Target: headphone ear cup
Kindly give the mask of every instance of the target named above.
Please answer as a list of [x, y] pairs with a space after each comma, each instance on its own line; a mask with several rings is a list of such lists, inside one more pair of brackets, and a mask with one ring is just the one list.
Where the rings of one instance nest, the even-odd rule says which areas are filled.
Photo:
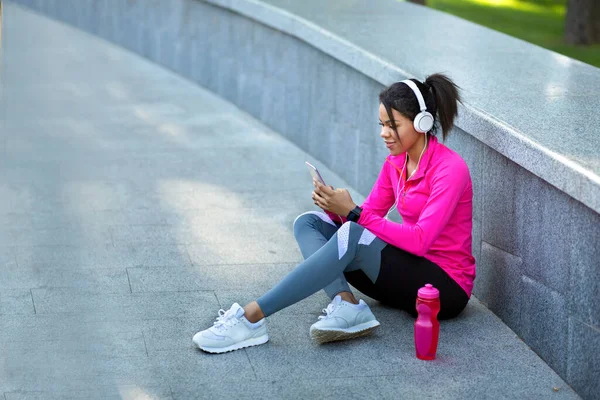
[[415, 130], [420, 133], [427, 133], [433, 128], [434, 120], [433, 116], [427, 111], [423, 111], [418, 114], [417, 115], [414, 120], [413, 123]]

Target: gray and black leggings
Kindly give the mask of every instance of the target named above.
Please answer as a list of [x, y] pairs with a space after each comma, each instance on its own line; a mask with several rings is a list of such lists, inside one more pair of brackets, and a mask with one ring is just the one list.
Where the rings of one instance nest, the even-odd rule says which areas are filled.
[[464, 309], [468, 301], [468, 297], [462, 288], [439, 266], [423, 257], [416, 256], [386, 243], [363, 227], [353, 222], [347, 222], [342, 225], [334, 223], [325, 212], [310, 211], [297, 217], [294, 223], [294, 234], [305, 261], [300, 264], [280, 282], [257, 300], [265, 316], [271, 315], [323, 289], [332, 300], [339, 292], [350, 291], [349, 283], [364, 294], [385, 304], [404, 310], [416, 317], [415, 302], [418, 289], [427, 283], [431, 283], [440, 290], [441, 309], [438, 318], [443, 319], [455, 317]]

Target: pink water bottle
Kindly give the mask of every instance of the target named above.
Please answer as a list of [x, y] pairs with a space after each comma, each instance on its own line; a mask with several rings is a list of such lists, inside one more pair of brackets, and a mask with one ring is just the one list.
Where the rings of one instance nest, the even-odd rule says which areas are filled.
[[415, 322], [414, 334], [416, 353], [417, 358], [424, 360], [431, 360], [435, 359], [439, 336], [439, 323], [437, 319], [437, 315], [440, 310], [440, 306], [439, 291], [430, 284], [426, 284], [425, 286], [418, 290], [418, 296], [416, 302], [416, 308], [418, 316]]

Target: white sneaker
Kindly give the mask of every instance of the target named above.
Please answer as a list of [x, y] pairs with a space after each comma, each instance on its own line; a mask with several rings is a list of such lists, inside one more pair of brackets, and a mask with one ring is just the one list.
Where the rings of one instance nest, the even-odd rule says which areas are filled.
[[193, 338], [193, 342], [202, 350], [211, 353], [223, 353], [247, 347], [263, 344], [268, 341], [267, 325], [265, 317], [256, 323], [249, 322], [244, 316], [244, 310], [238, 303], [234, 303], [228, 311], [219, 310], [219, 315], [211, 328], [196, 333]]
[[312, 325], [310, 329], [311, 337], [320, 344], [332, 341], [343, 340], [367, 335], [380, 325], [371, 311], [368, 305], [361, 299], [357, 305], [344, 301], [337, 295], [324, 311], [325, 315], [319, 317], [319, 321]]

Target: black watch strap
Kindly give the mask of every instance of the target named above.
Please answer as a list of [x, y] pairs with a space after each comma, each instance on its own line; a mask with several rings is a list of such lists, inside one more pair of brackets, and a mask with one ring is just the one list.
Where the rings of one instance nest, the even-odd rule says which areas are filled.
[[352, 210], [350, 211], [346, 218], [348, 220], [356, 223], [358, 221], [362, 211], [362, 208], [358, 206], [357, 206]]

